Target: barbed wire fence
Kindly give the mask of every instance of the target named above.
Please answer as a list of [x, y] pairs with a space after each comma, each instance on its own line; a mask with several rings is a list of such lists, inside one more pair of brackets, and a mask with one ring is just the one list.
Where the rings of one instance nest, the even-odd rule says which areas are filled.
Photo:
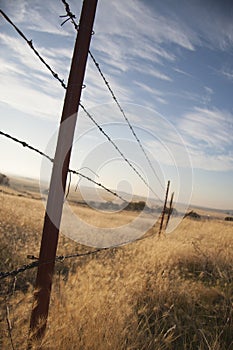
[[[27, 148], [37, 153], [46, 158], [53, 163], [54, 159], [49, 156], [43, 152], [36, 148], [30, 145], [26, 142], [18, 139], [17, 138], [12, 136], [9, 134], [2, 131], [0, 131], [0, 135], [1, 135], [12, 140], [13, 141], [22, 145], [22, 146]], [[120, 199], [124, 202], [127, 202], [124, 198], [115, 192], [103, 185], [103, 184], [92, 179], [90, 177], [83, 174], [78, 171], [70, 169], [69, 168], [69, 173], [72, 174], [77, 175], [91, 182], [100, 187], [109, 193], [116, 197]]]
[[[108, 250], [121, 247], [129, 243], [137, 242], [151, 237], [151, 235], [147, 235], [149, 236], [139, 238], [135, 240], [130, 240], [117, 245], [115, 245], [105, 248], [97, 249], [93, 251], [89, 251], [84, 253], [78, 253], [66, 255], [61, 255], [56, 257], [56, 261], [60, 261], [61, 262], [67, 259], [86, 256], [96, 254], [102, 251]], [[23, 265], [11, 271], [4, 272], [0, 271], [0, 280], [10, 276], [13, 277], [27, 270], [32, 269], [38, 266], [38, 262], [36, 257], [32, 255], [28, 255], [27, 258], [30, 259], [37, 260], [29, 264]], [[23, 141], [16, 138], [4, 132], [0, 131], [0, 135], [10, 139], [15, 142], [20, 144], [25, 147], [37, 153], [46, 158], [53, 163], [53, 159], [45, 153]], [[120, 199], [126, 203], [129, 202], [115, 192], [106, 187], [102, 184], [95, 181], [89, 177], [77, 171], [69, 169], [69, 173], [72, 173], [84, 178], [98, 186], [102, 188], [106, 191]]]
[[[74, 253], [66, 255], [62, 255], [56, 256], [56, 262], [63, 262], [68, 259], [79, 258], [92, 255], [95, 255], [101, 252], [110, 250], [120, 248], [130, 243], [134, 243], [145, 240], [154, 236], [154, 233], [149, 234], [151, 235], [144, 236], [136, 239], [130, 240], [124, 242], [119, 244], [113, 245], [109, 247], [100, 248], [82, 253]], [[27, 255], [27, 259], [36, 260], [29, 264], [25, 264], [13, 270], [4, 272], [2, 270], [0, 273], [0, 280], [4, 279], [8, 277], [14, 277], [23, 272], [37, 267], [39, 263], [38, 258], [33, 255]], [[50, 263], [50, 261], [49, 261], [42, 263], [46, 265]]]
[[[151, 162], [143, 147], [141, 142], [136, 134], [132, 125], [126, 115], [117, 98], [93, 54], [89, 51], [90, 56], [108, 89], [122, 114], [145, 156], [159, 182], [162, 189], [165, 189], [155, 171]], [[6, 14], [5, 12], [0, 9], [0, 12], [6, 20], [26, 42], [35, 54], [56, 80], [58, 80], [63, 88], [66, 89], [67, 87], [65, 83], [46, 61], [35, 47], [32, 41], [28, 39], [24, 33], [18, 27]], [[134, 171], [144, 183], [161, 202], [162, 201], [152, 188], [147, 183], [143, 177], [131, 163], [111, 138], [96, 121], [92, 115], [87, 110], [81, 102], [80, 106], [85, 113], [107, 139], [115, 148], [124, 160]], [[24, 147], [29, 149], [48, 159], [49, 161], [54, 162], [53, 158], [38, 149], [23, 141], [7, 133], [0, 131], [0, 135], [10, 139], [15, 142], [20, 144]], [[93, 183], [124, 202], [128, 202], [123, 197], [105, 186], [101, 183], [94, 180], [76, 170], [69, 169], [69, 173], [77, 175]], [[11, 272], [0, 272], [0, 279], [10, 276], [13, 276], [26, 270], [38, 266], [38, 262], [36, 261], [30, 264], [25, 265]], [[79, 27], [75, 20], [76, 16], [71, 12], [70, 7], [67, 1], [63, 0], [67, 14], [59, 17], [67, 17], [65, 21], [60, 25], [62, 25], [70, 19], [73, 24], [76, 31]], [[83, 254], [76, 254], [75, 257], [87, 255], [96, 253], [100, 251], [100, 249], [96, 250], [96, 251]], [[57, 257], [57, 260], [65, 259], [70, 256]], [[108, 249], [119, 247], [117, 246], [108, 247]], [[133, 241], [129, 241], [128, 243]]]
[[[128, 125], [144, 154], [147, 160], [159, 182], [162, 189], [165, 189], [155, 171], [151, 162], [143, 147], [141, 142], [136, 134], [132, 125], [126, 115], [117, 98], [93, 54], [89, 49], [89, 54], [99, 73], [117, 105]], [[58, 80], [63, 88], [66, 89], [67, 87], [63, 80], [50, 66], [35, 47], [32, 40], [29, 40], [19, 27], [7, 16], [5, 12], [0, 9], [0, 12], [5, 19], [17, 32], [26, 42], [35, 54], [56, 80]], [[152, 188], [147, 183], [143, 177], [131, 163], [111, 138], [96, 121], [92, 115], [87, 110], [81, 102], [80, 106], [85, 113], [107, 139], [115, 148], [124, 160], [134, 171], [144, 183], [154, 194], [162, 203], [162, 201]], [[0, 131], [0, 135], [1, 135], [39, 154], [53, 163], [54, 159], [45, 153], [26, 142], [19, 139], [7, 133]], [[118, 194], [105, 186], [101, 183], [94, 180], [76, 170], [69, 169], [69, 173], [77, 175], [93, 183], [124, 202], [129, 202]], [[38, 266], [38, 262], [35, 261], [29, 264], [24, 265], [12, 271], [4, 272], [0, 272], [0, 279], [10, 276], [15, 276], [20, 273]], [[62, 0], [67, 14], [59, 17], [66, 17], [66, 20], [60, 25], [64, 25], [70, 19], [76, 31], [79, 27], [75, 20], [76, 16], [71, 12], [69, 4], [66, 0]], [[125, 243], [107, 248], [100, 249], [82, 254], [74, 254], [66, 256], [62, 256], [56, 257], [57, 262], [72, 257], [79, 257], [87, 255], [95, 254], [103, 250], [119, 247], [133, 241], [128, 241]], [[140, 238], [135, 241], [141, 240]]]
[[[116, 96], [110, 84], [104, 74], [99, 64], [92, 53], [89, 49], [89, 54], [101, 77], [112, 97], [118, 108], [123, 116], [123, 117], [128, 125], [132, 133], [144, 155], [154, 175], [157, 179], [163, 191], [165, 187], [162, 183], [153, 166], [143, 146], [134, 129], [121, 105]], [[75, 20], [76, 16], [71, 12], [70, 7], [67, 1], [65, 0], [60, 0], [64, 3], [65, 9], [67, 13], [66, 17], [68, 17], [61, 25], [65, 24], [70, 19], [76, 31], [78, 31], [79, 26], [76, 22]]]
[[[118, 108], [123, 116], [146, 159], [153, 173], [162, 189], [163, 191], [165, 188], [155, 170], [142, 143], [136, 133], [133, 126], [129, 120], [110, 84], [106, 78], [99, 64], [90, 50], [89, 49], [89, 54], [100, 75], [112, 97]], [[80, 102], [80, 106], [85, 114], [112, 145], [120, 155], [125, 162], [129, 165], [134, 172], [151, 192], [162, 202], [162, 200], [151, 187], [140, 173], [119, 148], [116, 144], [103, 128], [89, 112], [84, 105]], [[52, 75], [60, 84], [64, 89], [68, 89], [64, 81], [51, 67], [46, 61], [35, 47], [32, 40], [29, 40], [19, 27], [0, 9], [0, 13], [5, 19], [16, 31], [24, 40], [33, 52]], [[56, 256], [55, 262], [59, 262], [61, 263], [68, 259], [81, 258], [87, 256], [92, 256], [104, 251], [120, 248], [129, 243], [132, 243], [144, 240], [154, 236], [154, 232], [151, 233], [153, 234], [145, 235], [137, 239], [126, 241], [122, 243], [105, 248], [93, 249], [83, 253], [75, 253]], [[38, 258], [33, 255], [28, 255], [27, 258], [34, 261], [28, 264], [26, 264], [9, 271], [0, 271], [0, 280], [4, 280], [8, 278], [13, 278], [26, 271], [38, 267], [39, 262]], [[0, 131], [0, 135], [13, 141], [28, 149], [37, 153], [41, 156], [44, 157], [53, 163], [54, 159], [37, 148], [22, 140], [3, 131]], [[124, 203], [128, 203], [128, 201], [115, 191], [111, 190], [100, 182], [98, 182], [78, 171], [72, 169], [68, 169], [69, 175], [73, 174], [85, 179], [106, 191], [119, 199]], [[61, 25], [64, 25], [69, 19], [72, 23], [76, 31], [79, 29], [79, 25], [75, 21], [76, 16], [71, 12], [70, 7], [67, 1], [62, 0], [67, 14], [59, 17], [65, 18]], [[13, 342], [11, 337], [11, 346], [14, 348]], [[44, 262], [44, 264], [50, 264], [49, 260], [48, 262]], [[8, 324], [9, 333], [10, 331], [10, 325]]]
[[[162, 200], [157, 194], [151, 187], [144, 178], [135, 167], [128, 159], [112, 139], [99, 124], [95, 119], [88, 111], [82, 103], [80, 102], [79, 104], [82, 109], [85, 113], [85, 114], [92, 122], [104, 136], [113, 146], [120, 155], [123, 160], [129, 165], [134, 172], [143, 182], [150, 191], [162, 202], [164, 202]], [[64, 83], [64, 79], [61, 79], [60, 77], [51, 67], [45, 60], [39, 52], [40, 51], [36, 50], [32, 42], [32, 40], [29, 40], [26, 36], [6, 14], [0, 8], [0, 13], [1, 13], [8, 23], [10, 23], [17, 32], [26, 42], [39, 59], [43, 64], [49, 71], [56, 80], [60, 82], [61, 86], [65, 89], [67, 88], [66, 84]], [[73, 19], [72, 15], [68, 15], [70, 16], [68, 17]]]
[[[155, 234], [150, 235], [145, 236], [147, 237], [142, 237], [135, 240], [130, 240], [117, 245], [114, 245], [106, 248], [102, 248], [90, 251], [83, 253], [77, 253], [66, 255], [61, 255], [56, 257], [56, 261], [62, 262], [67, 259], [81, 257], [96, 254], [102, 251], [108, 250], [121, 247], [129, 243], [137, 242], [146, 239], [150, 237]], [[27, 270], [32, 269], [38, 266], [38, 258], [32, 255], [28, 255], [26, 258], [36, 260], [29, 264], [25, 264], [11, 271], [4, 272], [0, 270], [0, 280], [9, 277], [14, 277], [19, 274]], [[47, 159], [51, 162], [55, 161], [49, 156], [45, 153], [38, 149], [32, 146], [26, 142], [18, 139], [7, 133], [0, 131], [0, 135], [1, 135], [39, 154]], [[95, 181], [89, 177], [75, 170], [69, 169], [69, 173], [72, 173], [86, 179], [91, 182], [100, 187], [114, 196], [122, 200], [123, 202], [128, 203], [128, 201], [118, 194], [102, 184]]]

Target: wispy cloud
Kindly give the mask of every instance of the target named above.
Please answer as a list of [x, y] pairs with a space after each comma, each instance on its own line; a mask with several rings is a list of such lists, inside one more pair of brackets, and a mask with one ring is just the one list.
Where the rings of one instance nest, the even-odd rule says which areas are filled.
[[193, 159], [195, 160], [194, 165], [196, 167], [214, 170], [220, 170], [233, 169], [233, 164], [232, 155], [230, 149], [232, 149], [233, 145], [232, 137], [233, 125], [232, 121], [233, 117], [229, 112], [222, 111], [215, 109], [207, 109], [195, 108], [194, 111], [186, 114], [179, 123], [178, 128], [182, 135], [189, 149]]
[[189, 77], [193, 78], [193, 77], [190, 73], [186, 72], [183, 70], [176, 67], [175, 67], [172, 69], [176, 72], [186, 76]]
[[[135, 34], [143, 39], [144, 38], [151, 38], [151, 42], [155, 44], [160, 44], [164, 42], [168, 42], [176, 44], [190, 50], [194, 49], [187, 31], [184, 31], [182, 25], [170, 18], [164, 17], [160, 14], [156, 13], [155, 11], [151, 12], [147, 4], [140, 1], [133, 1], [131, 0], [120, 4], [122, 5], [120, 7], [119, 4], [108, 2], [108, 4], [114, 8], [113, 12], [116, 19], [120, 26], [126, 30], [123, 32], [130, 34], [131, 30], [131, 36]], [[113, 28], [120, 28], [119, 25]], [[144, 41], [137, 41], [142, 43]], [[106, 7], [108, 12], [107, 5]], [[127, 17], [127, 21], [125, 20]]]
[[208, 106], [211, 102], [212, 97], [214, 93], [213, 89], [207, 86], [204, 86], [204, 90], [205, 94], [203, 96], [203, 104], [206, 106]]
[[148, 66], [146, 69], [142, 69], [138, 67], [136, 70], [139, 72], [143, 73], [153, 78], [155, 78], [170, 82], [172, 82], [172, 78], [170, 77], [166, 74], [158, 70]]
[[[5, 11], [8, 16], [12, 17], [12, 19], [26, 31], [32, 31], [62, 36], [66, 36], [70, 34], [72, 30], [71, 26], [66, 26], [61, 29], [60, 23], [62, 23], [62, 19], [58, 17], [65, 13], [64, 7], [62, 2], [56, 1], [46, 1], [46, 10], [41, 4], [40, 0], [34, 0], [33, 3], [29, 2], [26, 0], [16, 0], [13, 2], [11, 1], [1, 2], [1, 7], [3, 11]], [[78, 13], [80, 10], [80, 5], [78, 8]], [[74, 7], [77, 8], [77, 6]]]
[[[5, 60], [18, 66], [21, 70], [30, 71], [44, 72], [48, 72], [46, 67], [42, 64], [36, 56], [24, 41], [16, 35], [15, 37], [4, 33], [0, 33], [0, 42], [3, 48], [4, 48], [2, 56]], [[63, 57], [59, 53], [59, 48], [52, 48], [48, 51], [45, 47], [42, 47], [37, 44], [33, 44], [45, 60], [55, 71], [59, 71], [61, 67], [64, 71], [64, 61]], [[69, 56], [68, 50], [63, 49], [63, 54], [66, 54], [65, 59]], [[10, 52], [10, 58], [8, 57]], [[71, 57], [71, 51], [70, 54]]]
[[60, 111], [62, 98], [57, 96], [56, 98], [49, 95], [42, 91], [39, 91], [37, 86], [33, 88], [32, 86], [15, 78], [8, 76], [2, 77], [2, 83], [4, 87], [1, 91], [1, 101], [11, 106], [15, 109], [34, 116], [41, 118], [46, 118], [55, 119]]
[[[2, 57], [0, 61], [1, 65], [0, 71], [1, 75], [1, 84], [0, 89], [1, 97], [1, 101], [18, 110], [40, 118], [52, 118], [57, 114], [60, 109], [61, 98], [64, 93], [60, 88], [59, 85], [38, 60], [31, 52], [23, 42], [6, 34], [0, 34], [0, 41], [4, 49]], [[9, 51], [11, 54], [9, 57]]]
[[159, 90], [152, 87], [150, 87], [150, 86], [138, 81], [134, 81], [135, 86], [136, 85], [145, 92], [149, 94], [148, 95], [149, 99], [156, 99], [159, 103], [166, 104], [167, 104], [167, 102], [165, 98], [164, 93]]
[[219, 72], [221, 75], [231, 81], [233, 81], [233, 69], [227, 68], [222, 68]]
[[142, 74], [142, 75], [146, 75], [152, 78], [154, 78], [170, 82], [172, 81], [172, 78], [166, 74], [161, 70], [159, 70], [155, 68], [151, 65], [149, 64], [145, 67], [144, 65], [140, 64], [135, 64], [133, 67], [133, 69], [134, 71]]
[[[183, 0], [179, 0], [179, 6], [177, 6], [176, 2], [164, 1], [161, 7], [163, 11], [170, 20], [178, 21], [176, 20], [181, 18], [183, 28], [192, 46], [195, 47], [199, 46], [203, 47], [207, 47], [211, 49], [219, 49], [223, 51], [229, 50], [232, 46], [233, 40], [232, 6], [231, 1], [214, 1], [208, 0], [204, 1], [188, 0], [190, 1]], [[149, 5], [155, 10], [156, 10], [157, 5], [153, 4]]]
[[130, 71], [142, 71], [138, 64], [142, 60], [146, 61], [146, 68], [144, 73], [150, 74], [153, 77], [164, 80], [171, 81], [171, 77], [164, 73], [161, 66], [167, 62], [176, 62], [176, 56], [167, 44], [174, 44], [182, 48], [189, 50], [194, 50], [192, 43], [192, 34], [188, 30], [184, 30], [183, 26], [178, 22], [162, 16], [150, 11], [149, 7], [144, 2], [131, 0], [126, 2], [118, 3], [103, 1], [99, 6], [102, 16], [98, 22], [98, 13], [96, 24], [96, 37], [93, 38], [92, 44], [98, 55], [104, 63], [119, 69], [119, 73]]

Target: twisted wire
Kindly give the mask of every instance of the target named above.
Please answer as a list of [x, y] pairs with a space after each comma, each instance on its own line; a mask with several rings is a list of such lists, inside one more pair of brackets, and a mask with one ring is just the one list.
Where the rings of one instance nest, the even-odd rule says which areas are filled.
[[[90, 177], [83, 174], [78, 171], [70, 169], [68, 169], [68, 172], [82, 177], [100, 187], [109, 193], [117, 197], [123, 201], [123, 202], [127, 202], [125, 199], [114, 191], [113, 191], [102, 184], [90, 178]], [[17, 143], [21, 144], [24, 147], [28, 148], [45, 157], [50, 161], [53, 163], [54, 161], [55, 160], [43, 152], [36, 148], [30, 145], [24, 141], [18, 139], [4, 132], [0, 131], [0, 135], [1, 135], [12, 140]]]
[[[90, 50], [89, 49], [89, 54], [97, 69], [104, 82], [108, 89], [113, 99], [117, 105], [120, 111], [128, 125], [133, 135], [147, 160], [148, 163], [153, 172], [154, 175], [157, 179], [162, 189], [164, 190], [164, 186], [161, 181], [154, 168], [151, 161], [150, 160], [147, 153], [144, 148], [133, 127], [125, 113], [110, 85], [110, 84], [107, 80], [99, 64]], [[75, 21], [76, 16], [71, 12], [68, 2], [66, 0], [62, 0], [63, 4], [65, 5], [65, 9], [67, 13], [68, 18], [68, 20], [69, 18], [77, 31], [79, 27]], [[62, 23], [62, 25], [67, 21], [66, 19], [66, 21]]]
[[113, 99], [117, 105], [124, 118], [128, 125], [134, 137], [139, 145], [147, 160], [150, 166], [162, 189], [164, 189], [164, 187], [152, 164], [143, 146], [134, 129], [132, 125], [126, 115], [111, 87], [109, 83], [105, 77], [100, 67], [99, 63], [98, 63], [93, 55], [89, 49], [89, 53], [103, 80], [108, 89], [111, 94]]
[[52, 158], [43, 152], [30, 145], [24, 141], [18, 139], [8, 134], [3, 132], [4, 131], [0, 131], [0, 135], [1, 135], [12, 140], [12, 141], [16, 142], [20, 144], [24, 147], [28, 148], [45, 157], [52, 162], [54, 161], [53, 158]]
[[67, 4], [67, 1], [63, 0], [62, 0], [63, 4], [64, 4], [65, 8], [67, 14], [63, 16], [59, 16], [62, 17], [68, 17], [61, 25], [61, 26], [67, 22], [69, 20], [71, 20], [72, 23], [77, 31], [78, 31], [79, 27], [79, 24], [78, 26], [74, 19], [77, 17], [71, 12], [68, 2]]
[[[47, 68], [50, 71], [54, 78], [58, 80], [63, 88], [66, 89], [66, 86], [63, 79], [61, 79], [58, 75], [46, 62], [33, 45], [32, 40], [28, 40], [21, 30], [16, 26], [1, 9], [0, 12], [3, 16], [15, 29], [22, 38], [26, 41], [29, 46], [40, 60]], [[103, 248], [98, 249], [84, 253], [77, 253], [66, 255], [57, 256], [55, 261], [63, 261], [70, 258], [81, 257], [95, 254], [102, 251], [121, 247], [126, 244], [140, 241], [148, 238], [152, 236], [151, 234], [150, 236], [142, 237], [135, 240], [126, 241], [120, 244], [109, 247]], [[81, 107], [98, 128], [104, 135], [112, 145], [116, 148], [123, 158], [131, 167], [137, 174], [151, 191], [157, 196], [156, 194], [149, 186], [137, 170], [128, 160], [111, 139], [88, 112], [82, 104], [80, 104]], [[4, 272], [0, 272], [0, 279], [2, 279], [11, 276], [15, 276], [25, 271], [36, 267], [39, 265], [39, 261], [37, 260], [29, 264], [24, 265], [12, 271]], [[41, 155], [45, 157], [52, 162], [55, 160], [43, 152], [27, 143], [1, 131], [0, 130], [0, 134], [22, 145], [22, 146], [34, 151]], [[113, 97], [124, 116], [130, 128], [141, 148], [143, 151], [143, 147], [135, 132], [133, 128], [120, 105], [115, 96], [109, 84], [102, 73], [101, 75]], [[77, 171], [69, 169], [69, 172], [80, 176], [92, 182], [115, 196], [116, 196], [125, 202], [127, 202], [120, 196], [100, 183], [93, 180], [89, 177]], [[78, 26], [74, 20], [75, 17], [70, 11], [69, 15], [74, 25], [76, 30], [78, 30]], [[64, 0], [61, 1], [66, 5], [67, 14], [69, 10], [69, 4]], [[149, 165], [151, 163], [144, 150], [144, 153], [149, 161]], [[90, 51], [90, 56], [94, 58]], [[94, 63], [95, 62], [99, 66], [95, 59]], [[44, 262], [46, 264], [50, 262]]]
[[[124, 155], [119, 149], [117, 145], [114, 142], [106, 133], [101, 126], [97, 123], [84, 106], [80, 103], [79, 104], [82, 109], [83, 109], [86, 114], [104, 135], [111, 143], [114, 147], [119, 153], [122, 157], [130, 166], [135, 172], [151, 192], [162, 202], [161, 198], [156, 194], [154, 190], [150, 187], [146, 181], [142, 176], [126, 157]], [[54, 78], [58, 80], [61, 84], [64, 89], [66, 89], [67, 88], [63, 81], [58, 75], [46, 62], [43, 58], [34, 47], [31, 40], [28, 40], [26, 36], [24, 34], [10, 19], [1, 9], [0, 11], [4, 17], [14, 28], [24, 40], [28, 43], [30, 47], [40, 60], [48, 69], [52, 74]], [[64, 0], [61, 0], [65, 3], [68, 3]], [[72, 16], [72, 20], [74, 21], [74, 16]], [[68, 13], [70, 17], [70, 12], [68, 12]]]
[[104, 130], [95, 120], [92, 116], [80, 102], [80, 106], [87, 115], [89, 118], [96, 126], [100, 131], [107, 139], [113, 146], [121, 156], [124, 160], [133, 170], [148, 188], [159, 200], [161, 200], [159, 197], [151, 187], [146, 181], [143, 177], [134, 166], [126, 157], [121, 151], [117, 145], [112, 140]]
[[24, 34], [10, 19], [0, 8], [0, 12], [5, 19], [11, 24], [18, 33], [26, 42], [36, 55], [40, 60], [47, 68], [50, 71], [54, 78], [58, 80], [62, 86], [62, 87], [66, 89], [66, 86], [63, 79], [61, 79], [55, 71], [50, 67], [39, 53], [35, 48], [33, 44], [32, 40], [28, 40], [26, 36]]
[[[145, 240], [154, 236], [154, 232], [149, 235], [138, 238], [134, 240], [129, 240], [109, 247], [99, 248], [98, 248], [94, 250], [82, 253], [73, 253], [66, 255], [64, 255], [56, 256], [55, 261], [58, 262], [63, 262], [68, 259], [77, 258], [83, 257], [86, 256], [94, 255], [103, 251], [108, 251], [112, 249], [115, 249], [120, 248], [130, 243], [134, 243]], [[20, 267], [10, 271], [5, 272], [1, 271], [0, 274], [0, 280], [9, 277], [14, 277], [19, 274], [25, 271], [39, 266], [39, 259], [33, 255], [28, 255], [28, 258], [31, 259], [36, 260], [29, 264], [25, 264]], [[43, 262], [40, 264], [48, 264], [52, 262], [50, 261], [45, 261], [47, 262]]]

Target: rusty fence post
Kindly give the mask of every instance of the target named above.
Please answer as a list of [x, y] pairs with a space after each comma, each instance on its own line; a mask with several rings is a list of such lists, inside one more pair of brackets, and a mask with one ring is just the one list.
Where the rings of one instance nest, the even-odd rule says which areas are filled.
[[69, 167], [70, 158], [77, 116], [88, 54], [97, 4], [97, 0], [84, 0], [80, 19], [79, 28], [76, 39], [64, 103], [53, 166], [47, 203], [42, 236], [34, 296], [35, 300], [31, 315], [28, 345], [28, 349], [31, 348], [33, 340], [42, 340], [45, 333], [48, 315], [51, 291], [59, 232], [63, 206], [67, 175]]

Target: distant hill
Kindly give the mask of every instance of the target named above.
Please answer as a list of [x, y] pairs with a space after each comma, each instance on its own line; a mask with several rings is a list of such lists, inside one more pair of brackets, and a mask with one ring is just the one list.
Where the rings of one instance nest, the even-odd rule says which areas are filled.
[[[73, 184], [70, 189], [68, 199], [74, 202], [88, 202], [93, 201], [97, 203], [113, 201], [111, 202], [116, 203], [117, 198], [113, 195], [100, 188], [96, 187], [81, 186], [76, 190]], [[20, 192], [24, 192], [26, 191], [36, 193], [40, 193], [40, 184], [39, 180], [34, 179], [26, 177], [14, 176], [5, 175], [0, 173], [0, 185], [10, 186], [11, 188]], [[189, 211], [193, 210], [198, 212], [202, 217], [208, 217], [208, 215], [221, 218], [227, 216], [233, 216], [233, 209], [220, 209], [210, 208], [202, 206], [190, 205], [185, 211]], [[122, 191], [118, 192], [120, 196], [129, 202], [138, 202], [142, 201], [146, 202], [146, 198], [142, 196], [136, 195], [132, 195]], [[154, 199], [149, 199], [146, 204], [151, 208], [156, 208], [161, 205], [161, 201]], [[179, 214], [186, 214], [182, 209], [182, 203], [174, 203], [175, 208], [176, 207]], [[42, 193], [44, 194], [48, 193], [48, 183], [43, 184]]]

